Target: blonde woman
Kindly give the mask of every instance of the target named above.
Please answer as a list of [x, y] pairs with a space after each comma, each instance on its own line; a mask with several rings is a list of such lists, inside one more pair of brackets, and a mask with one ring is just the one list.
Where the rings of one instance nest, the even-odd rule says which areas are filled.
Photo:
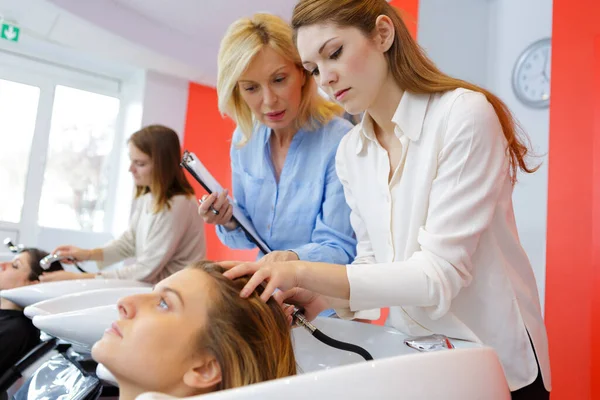
[[505, 104], [495, 95], [471, 83], [452, 78], [439, 70], [412, 38], [398, 13], [384, 0], [301, 0], [295, 7], [292, 23], [303, 64], [325, 92], [333, 96], [352, 114], [366, 112], [361, 122], [342, 140], [337, 155], [337, 171], [352, 211], [351, 218], [358, 240], [358, 254], [353, 265], [339, 265], [301, 262], [250, 264], [239, 265], [225, 275], [232, 277], [255, 272], [244, 294], [264, 280], [269, 281], [262, 298], [268, 298], [276, 288], [290, 291], [275, 294], [279, 299], [302, 304], [309, 319], [326, 306], [339, 310], [340, 317], [379, 317], [379, 307], [391, 307], [386, 323], [415, 337], [437, 333], [494, 347], [502, 363], [513, 399], [548, 399], [551, 387], [548, 345], [534, 274], [518, 236], [512, 204], [512, 192], [518, 171], [529, 174], [537, 169], [526, 162], [528, 146]]
[[248, 279], [229, 280], [222, 275], [223, 269], [214, 263], [203, 261], [194, 264], [157, 284], [152, 293], [126, 297], [118, 302], [120, 317], [94, 346], [92, 352], [94, 359], [105, 366], [115, 377], [119, 384], [121, 400], [132, 400], [143, 392], [158, 392], [177, 397], [188, 397], [294, 375], [296, 367], [287, 313], [273, 300], [263, 303], [257, 292], [245, 300], [238, 293]]
[[[288, 24], [278, 17], [268, 14], [257, 14], [249, 18], [242, 18], [231, 25], [222, 41], [218, 59], [218, 80], [217, 87], [220, 110], [237, 123], [231, 146], [231, 158], [233, 194], [242, 210], [252, 222], [257, 232], [273, 252], [262, 258], [262, 262], [294, 260], [318, 261], [344, 264], [352, 261], [355, 254], [355, 241], [349, 218], [350, 210], [345, 201], [342, 186], [335, 172], [335, 155], [340, 140], [352, 127], [351, 123], [341, 118], [342, 108], [319, 95], [314, 81], [305, 70], [292, 40], [292, 31]], [[253, 244], [232, 220], [232, 208], [226, 199], [227, 192], [207, 196], [198, 210], [208, 224], [216, 224], [218, 235], [223, 243], [232, 248], [254, 248]]]
[[[132, 175], [136, 186], [135, 207], [128, 230], [120, 237], [101, 248], [91, 249], [83, 249], [69, 245], [57, 247], [53, 253], [72, 257], [78, 261], [96, 261], [101, 271], [99, 274], [82, 274], [64, 271], [43, 274], [39, 280], [43, 282], [71, 279], [101, 278], [130, 279], [155, 283], [182, 269], [185, 265], [205, 258], [205, 247], [204, 222], [196, 214], [196, 201], [193, 190], [179, 166], [181, 155], [180, 141], [176, 133], [170, 128], [159, 125], [150, 125], [133, 134], [128, 141], [131, 162], [129, 170]], [[127, 258], [135, 258], [135, 263], [113, 270], [102, 270], [107, 266]]]

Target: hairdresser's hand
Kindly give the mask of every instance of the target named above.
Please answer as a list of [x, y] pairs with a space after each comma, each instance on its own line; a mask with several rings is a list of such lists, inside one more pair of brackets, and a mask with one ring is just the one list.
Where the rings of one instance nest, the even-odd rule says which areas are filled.
[[44, 273], [39, 277], [39, 281], [44, 283], [49, 282], [63, 281], [67, 280], [84, 279], [90, 279], [95, 278], [95, 274], [85, 273], [80, 273], [65, 271], [57, 271], [53, 272], [48, 272]]
[[262, 264], [267, 263], [279, 262], [288, 261], [295, 261], [299, 260], [298, 256], [295, 252], [287, 250], [289, 251], [273, 251], [267, 254], [261, 258], [258, 262]]
[[[90, 260], [92, 254], [91, 250], [83, 249], [74, 246], [68, 245], [60, 246], [53, 250], [51, 254], [54, 254], [60, 256], [65, 256], [70, 257], [76, 261], [85, 261]], [[71, 260], [66, 259], [60, 261], [66, 264], [70, 264], [74, 262]]]
[[237, 261], [218, 262], [223, 268], [228, 269], [223, 275], [230, 279], [234, 279], [248, 275], [252, 275], [248, 282], [240, 293], [241, 297], [248, 297], [261, 283], [265, 282], [266, 286], [260, 297], [265, 302], [272, 296], [276, 289], [286, 291], [298, 286], [299, 280], [299, 272], [298, 271], [301, 266], [300, 261], [275, 262], [266, 263], [256, 262], [241, 263]]
[[214, 192], [209, 195], [205, 195], [201, 198], [198, 210], [199, 215], [202, 217], [205, 223], [225, 226], [226, 229], [231, 230], [237, 228], [237, 224], [232, 220], [233, 210], [233, 206], [229, 201], [227, 197], [229, 191], [225, 190], [219, 194]]
[[296, 306], [304, 311], [303, 314], [310, 322], [314, 319], [323, 311], [331, 307], [326, 297], [302, 288], [293, 288], [287, 291], [279, 291], [274, 294], [273, 297], [283, 308], [289, 322], [292, 323], [293, 306], [286, 306], [289, 304]]

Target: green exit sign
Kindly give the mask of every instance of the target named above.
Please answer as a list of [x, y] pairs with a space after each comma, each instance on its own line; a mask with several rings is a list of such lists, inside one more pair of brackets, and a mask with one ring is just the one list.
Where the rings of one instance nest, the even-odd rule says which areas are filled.
[[20, 32], [20, 28], [14, 25], [7, 23], [3, 23], [0, 25], [1, 29], [0, 34], [0, 38], [11, 41], [16, 42], [18, 41]]

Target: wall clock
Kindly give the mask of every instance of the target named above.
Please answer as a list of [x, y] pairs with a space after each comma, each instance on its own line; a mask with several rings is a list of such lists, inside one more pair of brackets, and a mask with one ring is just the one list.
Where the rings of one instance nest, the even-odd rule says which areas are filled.
[[527, 106], [535, 108], [548, 108], [550, 100], [550, 81], [551, 59], [551, 38], [544, 38], [533, 43], [525, 49], [519, 57], [513, 70], [512, 84], [514, 92], [519, 100]]

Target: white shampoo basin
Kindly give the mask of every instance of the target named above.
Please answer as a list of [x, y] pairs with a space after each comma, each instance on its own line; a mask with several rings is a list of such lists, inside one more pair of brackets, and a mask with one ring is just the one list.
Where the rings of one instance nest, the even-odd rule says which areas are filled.
[[[494, 350], [486, 346], [468, 349], [458, 349], [428, 353], [420, 353], [396, 356], [368, 362], [363, 362], [295, 376], [200, 396], [185, 398], [189, 400], [303, 400], [307, 399], [318, 400], [345, 399], [354, 400], [375, 398], [379, 400], [429, 400], [433, 399], [456, 400], [510, 400], [510, 394], [501, 365]], [[175, 398], [159, 394], [147, 393], [137, 397], [136, 400], [164, 400]]]
[[140, 286], [136, 287], [126, 287], [118, 288], [100, 289], [74, 293], [39, 302], [29, 306], [24, 309], [24, 313], [27, 317], [32, 318], [39, 315], [48, 315], [74, 311], [108, 305], [115, 305], [119, 299], [128, 296], [137, 294], [148, 293], [152, 291], [151, 287]]
[[116, 304], [56, 314], [34, 316], [32, 321], [35, 326], [42, 331], [50, 335], [76, 345], [86, 350], [90, 350], [94, 343], [100, 339], [103, 335], [105, 330], [111, 326], [112, 322], [118, 319], [118, 312]]
[[26, 307], [35, 303], [62, 296], [74, 293], [102, 289], [132, 287], [152, 287], [147, 283], [131, 280], [107, 279], [82, 279], [80, 280], [72, 280], [43, 283], [6, 290], [0, 291], [0, 297], [4, 298], [16, 304], [21, 307]]
[[115, 377], [102, 364], [98, 364], [97, 368], [96, 369], [96, 374], [99, 379], [103, 381], [111, 384], [115, 386], [118, 386], [118, 384]]
[[[407, 346], [404, 342], [407, 336], [391, 327], [381, 326], [366, 323], [330, 318], [317, 317], [313, 322], [314, 326], [334, 339], [357, 345], [368, 351], [375, 360], [387, 357], [419, 353], [420, 352]], [[322, 343], [310, 335], [308, 331], [302, 328], [294, 328], [293, 336], [296, 358], [304, 373], [359, 362], [365, 360], [359, 355], [352, 352], [339, 350]], [[452, 345], [456, 348], [466, 348], [479, 347], [479, 344], [458, 340], [451, 340]]]
[[[318, 341], [300, 327], [293, 330], [294, 346], [299, 367], [299, 375], [292, 377], [202, 396], [201, 400], [219, 399], [224, 400], [251, 399], [271, 400], [290, 399], [362, 399], [374, 396], [378, 399], [456, 399], [509, 400], [510, 395], [502, 368], [495, 353], [492, 349], [468, 342], [452, 340], [453, 349], [427, 353], [421, 353], [405, 345], [406, 336], [392, 328], [357, 322], [326, 318], [317, 318], [314, 322], [315, 326], [333, 338], [361, 346], [371, 353], [375, 360], [366, 362], [359, 356], [353, 353], [332, 348]], [[55, 314], [34, 316], [33, 322], [39, 329], [61, 339], [89, 349], [102, 337], [106, 328], [119, 317], [116, 304]], [[100, 365], [96, 371], [101, 379], [116, 384], [110, 372]], [[154, 400], [171, 398], [158, 394], [145, 394], [137, 400]]]

